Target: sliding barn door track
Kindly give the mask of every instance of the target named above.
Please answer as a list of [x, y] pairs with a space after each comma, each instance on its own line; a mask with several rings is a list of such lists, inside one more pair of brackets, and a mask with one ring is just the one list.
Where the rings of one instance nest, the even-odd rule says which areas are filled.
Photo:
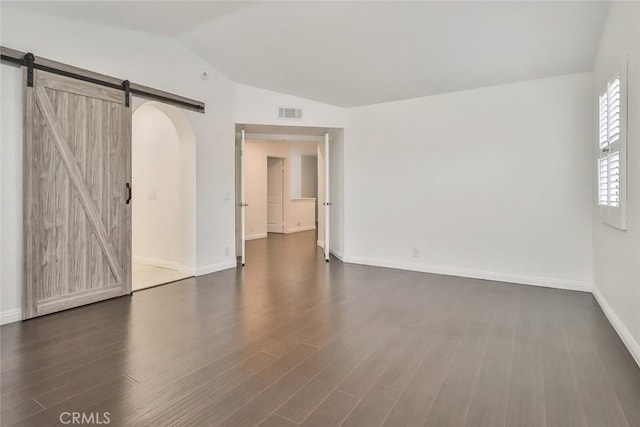
[[33, 70], [37, 69], [83, 81], [123, 91], [126, 107], [130, 107], [130, 93], [146, 99], [153, 100], [202, 113], [206, 112], [204, 102], [177, 95], [164, 91], [113, 77], [36, 56], [31, 53], [27, 53], [1, 46], [1, 61], [27, 68], [27, 85], [33, 87]]

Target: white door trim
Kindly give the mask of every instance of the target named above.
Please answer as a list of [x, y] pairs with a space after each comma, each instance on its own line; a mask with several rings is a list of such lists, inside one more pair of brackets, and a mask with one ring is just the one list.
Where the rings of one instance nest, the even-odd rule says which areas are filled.
[[246, 243], [245, 212], [247, 205], [245, 201], [245, 142], [246, 140], [244, 128], [241, 133], [240, 158], [241, 156], [240, 167], [241, 171], [240, 176], [240, 195], [241, 225], [240, 229], [241, 231], [241, 265], [244, 266], [245, 265], [246, 247]]
[[325, 189], [324, 187], [325, 195], [325, 201], [324, 236], [324, 252], [325, 260], [329, 263], [330, 257], [330, 208], [331, 204], [330, 199], [330, 179], [329, 175], [330, 165], [329, 155], [330, 157], [329, 144], [329, 135], [328, 131], [325, 135], [324, 149], [325, 147], [324, 165], [325, 173], [324, 171]]

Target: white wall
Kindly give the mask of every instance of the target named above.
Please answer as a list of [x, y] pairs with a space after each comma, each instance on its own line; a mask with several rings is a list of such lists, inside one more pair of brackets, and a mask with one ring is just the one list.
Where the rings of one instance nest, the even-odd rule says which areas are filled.
[[[235, 84], [235, 117], [237, 123], [268, 125], [326, 127], [341, 128], [345, 126], [347, 113], [346, 109], [293, 96], [241, 84]], [[278, 107], [289, 107], [300, 108], [304, 111], [302, 120], [284, 120], [278, 119]]]
[[300, 156], [301, 161], [300, 182], [300, 198], [317, 198], [317, 154], [313, 155], [304, 155]]
[[[197, 232], [197, 214], [196, 210], [197, 190], [196, 172], [197, 166], [197, 143], [193, 128], [184, 110], [170, 105], [148, 100], [146, 105], [151, 105], [163, 112], [171, 121], [178, 135], [180, 146], [179, 168], [180, 192], [180, 245], [179, 249], [180, 257], [180, 264], [178, 268], [185, 274], [196, 274]], [[134, 105], [139, 101], [134, 97]], [[225, 191], [225, 198], [228, 196]]]
[[302, 156], [293, 154], [289, 156], [288, 169], [288, 174], [290, 183], [290, 198], [298, 198], [302, 197]]
[[[188, 118], [182, 109], [153, 101], [147, 101], [133, 97], [134, 114], [132, 126], [133, 182], [133, 261], [177, 269], [189, 275], [196, 274], [196, 189], [196, 138]], [[152, 158], [162, 154], [154, 151], [158, 146], [155, 140], [160, 140], [160, 144], [172, 146], [166, 139], [168, 134], [176, 137], [173, 153], [173, 157], [162, 159], [154, 159], [153, 164], [146, 163], [146, 167], [150, 169], [150, 176], [137, 171], [136, 152], [147, 147], [148, 156]], [[170, 203], [164, 198], [157, 198], [153, 201], [148, 200], [148, 191], [159, 188], [169, 193]], [[136, 147], [136, 130], [137, 126], [147, 134], [149, 145], [145, 147]], [[137, 216], [137, 204], [142, 204], [142, 209], [148, 211], [147, 215]], [[164, 219], [159, 222], [153, 218], [156, 214]], [[143, 221], [147, 216], [150, 221]], [[161, 237], [157, 234], [162, 229]], [[174, 185], [178, 186], [177, 194]], [[158, 181], [166, 184], [158, 185]], [[158, 244], [150, 244], [154, 240]], [[153, 176], [156, 172], [161, 175]]]
[[345, 159], [345, 253], [348, 261], [523, 283], [581, 289], [591, 289], [591, 234], [592, 173], [591, 74], [577, 74], [356, 108], [349, 111], [349, 125], [346, 130]]
[[285, 219], [285, 233], [291, 233], [316, 229], [316, 202], [315, 198], [307, 198], [303, 199], [290, 199], [288, 203]]
[[0, 182], [2, 197], [0, 204], [2, 235], [0, 241], [1, 249], [0, 292], [1, 298], [0, 305], [2, 323], [18, 319], [21, 305], [22, 269], [22, 157], [22, 108], [14, 108], [14, 104], [22, 105], [22, 86], [14, 83], [22, 78], [21, 70], [3, 65], [0, 69], [1, 88], [0, 107], [0, 132], [1, 138], [0, 145], [2, 178]]
[[[115, 76], [204, 101], [207, 109], [206, 115], [184, 110], [196, 136], [197, 172], [196, 178], [197, 210], [197, 272], [201, 274], [235, 266], [234, 247], [234, 144], [234, 122], [233, 83], [175, 40], [149, 34], [19, 12], [3, 6], [0, 35], [4, 46], [24, 51], [31, 51], [37, 55]], [[2, 249], [1, 306], [3, 322], [18, 319], [21, 303], [22, 267], [22, 75], [20, 70], [9, 65], [1, 64], [2, 96], [1, 104], [2, 120]], [[201, 80], [200, 74], [206, 70], [210, 78], [206, 81]], [[229, 255], [225, 255], [225, 248], [230, 248]]]
[[[593, 211], [593, 241], [595, 294], [603, 309], [635, 358], [640, 365], [640, 185], [640, 2], [613, 2], [611, 6], [594, 65], [593, 78], [594, 85], [590, 103], [595, 107], [600, 88], [599, 83], [609, 75], [618, 70], [625, 54], [628, 54], [628, 83], [627, 172], [627, 216], [628, 226], [625, 232], [606, 225], [600, 219], [596, 203], [592, 203]], [[593, 137], [591, 141], [592, 154], [591, 165], [595, 166], [598, 153], [596, 141]], [[591, 122], [595, 132], [597, 110], [593, 109]], [[592, 188], [597, 188], [594, 180]]]
[[249, 204], [245, 212], [245, 219], [247, 239], [263, 238], [267, 236], [267, 157], [285, 158], [284, 195], [284, 207], [285, 233], [315, 229], [315, 200], [296, 200], [291, 198], [291, 158], [304, 153], [309, 154], [315, 154], [317, 144], [306, 142], [299, 143], [289, 142], [278, 142], [262, 140], [247, 140], [245, 146], [245, 201]]
[[181, 223], [180, 140], [176, 129], [168, 116], [152, 105], [144, 104], [133, 113], [132, 128], [132, 228], [133, 233], [132, 250], [134, 261], [160, 266], [178, 268], [181, 264]]

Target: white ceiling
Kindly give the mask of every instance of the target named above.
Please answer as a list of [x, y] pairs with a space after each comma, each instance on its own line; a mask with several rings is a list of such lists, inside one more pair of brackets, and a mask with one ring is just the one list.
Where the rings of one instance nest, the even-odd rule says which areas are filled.
[[11, 6], [55, 15], [155, 33], [177, 38], [234, 81], [345, 107], [362, 105], [591, 70], [592, 62], [609, 6], [608, 2], [583, 1], [561, 2], [483, 2], [479, 1], [421, 2], [235, 2], [100, 2], [77, 1], [73, 2], [26, 2]]
[[2, 7], [8, 7], [38, 13], [72, 19], [92, 22], [117, 27], [158, 34], [173, 37], [199, 26], [216, 20], [227, 14], [239, 9], [250, 6], [251, 2], [235, 1], [187, 1], [183, 0], [167, 1], [155, 1], [119, 0], [103, 1], [85, 0], [63, 1], [50, 0], [40, 1], [18, 0], [2, 1]]

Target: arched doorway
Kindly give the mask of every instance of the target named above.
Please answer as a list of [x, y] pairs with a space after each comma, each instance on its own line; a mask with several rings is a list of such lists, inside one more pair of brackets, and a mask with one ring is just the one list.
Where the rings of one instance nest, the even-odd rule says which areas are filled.
[[178, 280], [194, 275], [195, 257], [195, 135], [185, 114], [176, 108], [156, 102], [146, 102], [135, 109], [132, 121], [132, 180], [133, 202], [132, 223], [133, 291]]

